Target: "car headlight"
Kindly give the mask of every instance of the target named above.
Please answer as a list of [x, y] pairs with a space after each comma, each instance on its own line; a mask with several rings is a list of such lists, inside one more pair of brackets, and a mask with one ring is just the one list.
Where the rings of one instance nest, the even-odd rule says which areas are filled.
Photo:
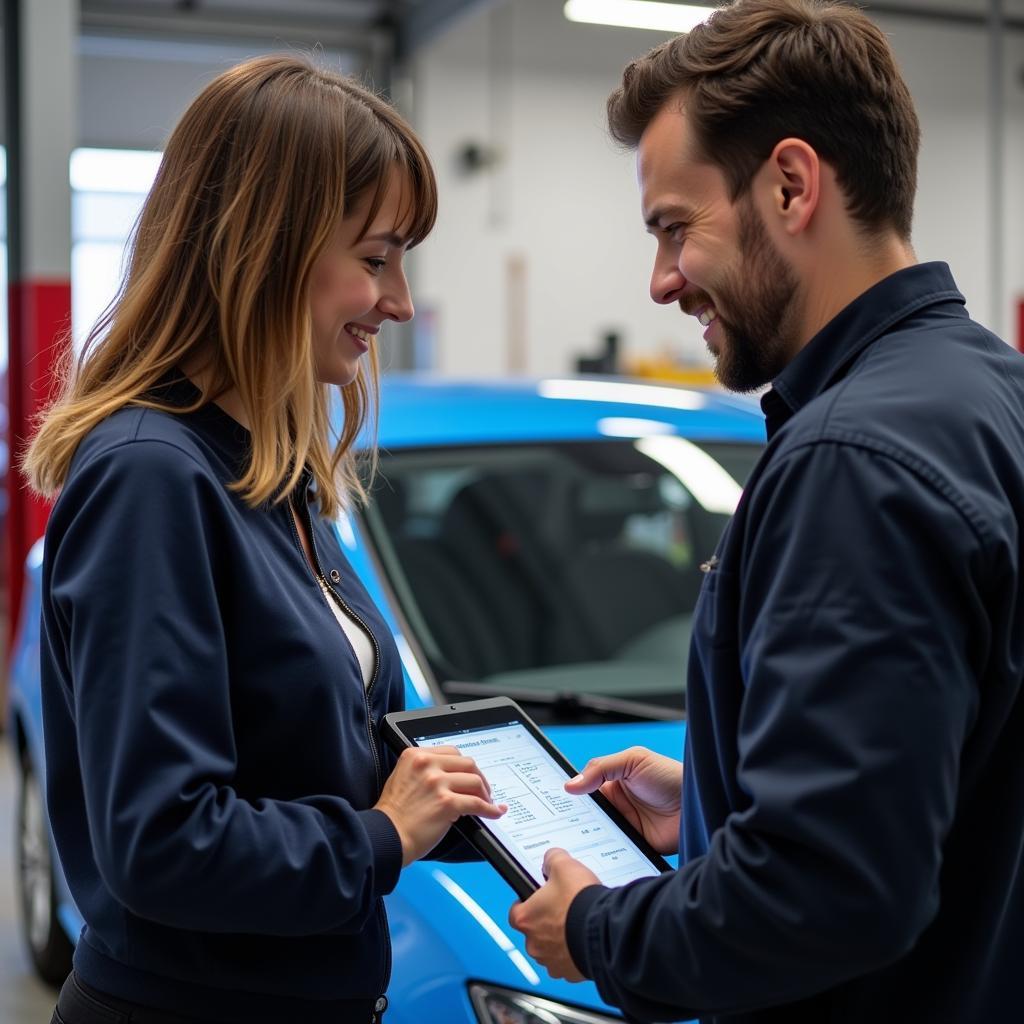
[[621, 1018], [609, 1016], [522, 992], [478, 983], [470, 983], [469, 993], [474, 1009], [481, 1024], [613, 1024], [621, 1024]]

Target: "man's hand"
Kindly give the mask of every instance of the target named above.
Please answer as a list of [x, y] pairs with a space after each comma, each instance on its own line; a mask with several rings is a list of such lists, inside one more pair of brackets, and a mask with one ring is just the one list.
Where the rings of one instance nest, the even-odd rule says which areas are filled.
[[527, 952], [545, 967], [552, 978], [564, 978], [573, 983], [585, 979], [572, 959], [566, 943], [565, 928], [569, 907], [575, 897], [582, 889], [601, 882], [596, 875], [564, 850], [552, 848], [545, 855], [543, 872], [549, 881], [525, 902], [517, 902], [510, 908], [509, 919], [511, 926], [525, 935]]
[[678, 853], [683, 767], [680, 762], [657, 754], [643, 747], [634, 747], [620, 753], [592, 759], [581, 773], [565, 784], [566, 791], [572, 794], [587, 794], [599, 789], [633, 826], [637, 828], [652, 847], [662, 854]]

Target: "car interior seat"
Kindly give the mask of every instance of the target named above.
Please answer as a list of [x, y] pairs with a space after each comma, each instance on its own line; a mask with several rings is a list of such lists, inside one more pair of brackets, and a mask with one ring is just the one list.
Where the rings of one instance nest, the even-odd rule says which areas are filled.
[[656, 624], [691, 611], [696, 595], [696, 586], [690, 575], [674, 566], [663, 555], [628, 543], [625, 528], [630, 516], [663, 513], [664, 506], [654, 487], [624, 488], [620, 482], [591, 478], [575, 488], [573, 506], [576, 549], [566, 565], [570, 583], [586, 613], [605, 637], [613, 654]]
[[448, 678], [472, 681], [505, 669], [509, 661], [502, 635], [493, 618], [482, 604], [471, 580], [465, 576], [461, 562], [442, 539], [415, 535], [410, 529], [406, 488], [402, 479], [390, 478], [375, 489], [373, 497], [374, 505], [385, 526], [394, 557], [388, 573], [406, 615], [419, 620], [417, 632], [425, 646], [427, 656], [441, 674]]

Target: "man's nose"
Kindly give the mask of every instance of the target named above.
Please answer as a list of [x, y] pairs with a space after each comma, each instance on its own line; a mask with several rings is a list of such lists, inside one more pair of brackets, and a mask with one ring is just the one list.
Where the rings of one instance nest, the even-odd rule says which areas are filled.
[[652, 275], [650, 285], [650, 294], [653, 301], [659, 304], [668, 304], [678, 301], [684, 291], [687, 281], [675, 261], [656, 262]]

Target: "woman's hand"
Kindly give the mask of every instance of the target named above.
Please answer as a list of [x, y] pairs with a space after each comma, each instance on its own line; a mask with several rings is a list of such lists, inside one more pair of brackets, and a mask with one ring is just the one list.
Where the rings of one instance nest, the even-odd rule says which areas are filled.
[[565, 784], [566, 791], [572, 794], [587, 794], [599, 789], [625, 818], [638, 829], [650, 845], [661, 854], [678, 853], [683, 767], [681, 763], [641, 747], [634, 747], [620, 753], [591, 759], [581, 773]]
[[445, 746], [432, 748], [410, 748], [403, 751], [375, 807], [389, 816], [399, 834], [403, 850], [403, 867], [432, 850], [460, 816], [469, 815], [497, 819], [505, 813], [507, 806], [492, 804], [489, 785], [472, 758], [462, 756], [456, 747]]

